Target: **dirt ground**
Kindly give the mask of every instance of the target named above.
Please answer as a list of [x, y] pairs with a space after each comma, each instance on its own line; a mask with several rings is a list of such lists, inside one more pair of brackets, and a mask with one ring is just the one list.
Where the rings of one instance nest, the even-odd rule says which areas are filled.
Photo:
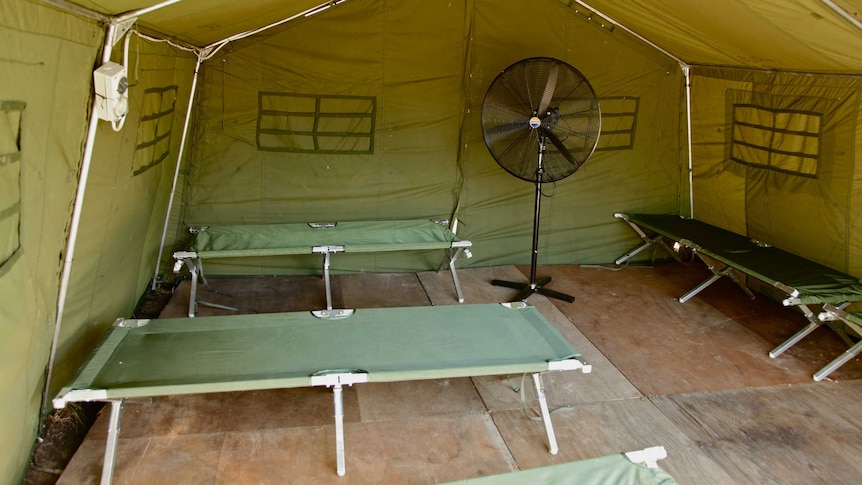
[[[43, 421], [41, 433], [36, 443], [22, 483], [26, 485], [54, 485], [62, 473], [98, 416], [103, 407], [103, 403], [72, 403], [64, 408], [53, 412]], [[149, 291], [142, 300], [137, 311], [131, 316], [134, 318], [157, 318], [171, 297], [173, 290], [172, 286]]]

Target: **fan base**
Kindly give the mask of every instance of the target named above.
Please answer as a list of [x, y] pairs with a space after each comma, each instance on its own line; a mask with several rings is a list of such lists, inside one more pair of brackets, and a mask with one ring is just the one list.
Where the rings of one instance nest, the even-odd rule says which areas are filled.
[[501, 286], [519, 290], [518, 296], [511, 301], [526, 301], [532, 294], [537, 293], [553, 298], [572, 303], [575, 301], [575, 297], [543, 287], [551, 281], [551, 277], [544, 277], [533, 283], [521, 283], [495, 279], [490, 283], [495, 286]]

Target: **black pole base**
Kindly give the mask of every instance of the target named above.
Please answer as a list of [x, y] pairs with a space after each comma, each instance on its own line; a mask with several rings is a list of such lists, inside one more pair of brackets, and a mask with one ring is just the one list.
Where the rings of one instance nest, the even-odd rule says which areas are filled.
[[551, 281], [551, 277], [543, 277], [534, 284], [530, 283], [521, 283], [495, 279], [490, 282], [495, 286], [501, 286], [519, 290], [518, 295], [511, 301], [526, 301], [532, 294], [537, 293], [553, 298], [572, 303], [575, 301], [575, 297], [543, 287]]

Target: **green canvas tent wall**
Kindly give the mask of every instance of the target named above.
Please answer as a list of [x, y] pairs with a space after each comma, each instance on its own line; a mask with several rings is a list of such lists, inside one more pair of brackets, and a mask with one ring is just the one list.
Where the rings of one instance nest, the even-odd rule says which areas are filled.
[[[157, 2], [148, 0], [6, 0], [0, 6], [0, 231], [0, 324], [3, 332], [0, 383], [5, 389], [0, 411], [0, 482], [14, 482], [22, 477], [46, 400], [71, 376], [116, 316], [128, 316], [152, 283], [171, 279], [170, 252], [183, 244], [188, 226], [224, 223], [261, 223], [440, 217], [458, 217], [460, 235], [474, 242], [472, 266], [527, 263], [530, 257], [533, 187], [500, 169], [484, 145], [479, 121], [484, 93], [500, 70], [525, 57], [551, 56], [572, 64], [590, 80], [603, 106], [603, 133], [596, 153], [580, 171], [548, 188], [542, 214], [541, 264], [607, 263], [634, 244], [632, 234], [611, 215], [617, 211], [681, 213], [764, 240], [841, 270], [862, 275], [859, 201], [862, 176], [858, 163], [862, 43], [857, 0], [593, 0], [466, 0], [425, 3], [407, 0], [285, 1], [182, 0], [144, 11]], [[319, 147], [298, 136], [272, 136], [267, 113], [309, 103], [339, 112], [362, 112], [364, 121], [338, 127], [356, 136]], [[93, 118], [93, 70], [109, 60], [127, 66], [130, 110], [121, 129]], [[433, 268], [435, 255], [417, 253], [346, 258], [338, 264], [341, 271], [412, 271]], [[264, 258], [223, 262], [213, 270], [228, 274], [316, 273], [319, 260]]]

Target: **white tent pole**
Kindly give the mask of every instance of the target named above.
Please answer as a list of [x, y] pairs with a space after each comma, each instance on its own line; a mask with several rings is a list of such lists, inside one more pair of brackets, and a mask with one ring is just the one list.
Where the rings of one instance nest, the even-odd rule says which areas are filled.
[[[92, 104], [90, 118], [76, 194], [66, 247], [56, 308], [56, 316], [47, 369], [47, 373], [42, 405], [42, 412], [44, 413], [46, 405], [49, 401], [49, 394], [56, 354], [65, 306], [73, 260], [75, 251], [83, 204], [92, 157], [99, 118], [97, 114], [97, 100], [94, 96]], [[107, 26], [102, 56], [102, 63], [109, 62], [113, 48], [112, 40], [117, 27], [113, 22]]]
[[576, 3], [587, 9], [598, 14], [609, 22], [645, 43], [658, 50], [665, 55], [678, 62], [681, 66], [688, 65], [688, 63], [641, 35], [599, 10], [591, 6], [583, 0], [572, 0]]
[[162, 2], [152, 6], [124, 13], [117, 16], [114, 20], [117, 22], [122, 22], [126, 20], [136, 18], [140, 16], [153, 11], [179, 2], [183, 0], [166, 0]]
[[[95, 95], [93, 98], [87, 134], [70, 225], [62, 269], [56, 308], [56, 316], [47, 367], [47, 371], [42, 403], [40, 412], [44, 415], [47, 403], [51, 401], [49, 396], [59, 339], [68, 291], [70, 278], [85, 195], [95, 142], [98, 124], [97, 101]], [[153, 7], [123, 14], [121, 23], [114, 19], [107, 24], [101, 60], [102, 64], [110, 61], [114, 43], [118, 30], [125, 27], [123, 23], [133, 22], [138, 15], [182, 0], [168, 0]], [[78, 9], [72, 13], [80, 13]]]
[[347, 0], [328, 0], [316, 6], [286, 18], [259, 28], [239, 33], [208, 45], [202, 50], [205, 54], [205, 60], [210, 58], [219, 50], [230, 42], [246, 38], [291, 21], [301, 17], [309, 16], [320, 12], [328, 8], [342, 3]]
[[821, 0], [825, 5], [837, 13], [842, 17], [851, 23], [856, 27], [862, 31], [862, 22], [847, 11], [843, 8], [835, 3], [831, 0]]
[[186, 114], [177, 159], [171, 190], [165, 217], [162, 234], [155, 266], [154, 274], [151, 286], [152, 291], [156, 289], [160, 264], [164, 247], [177, 186], [181, 165], [182, 157], [188, 134], [198, 79], [199, 71], [203, 59], [199, 53], [194, 72]]
[[693, 179], [693, 160], [692, 137], [692, 115], [691, 76], [691, 66], [684, 64], [680, 64], [684, 76], [686, 103], [686, 121], [688, 170], [689, 198], [689, 216], [694, 219], [694, 202]]

